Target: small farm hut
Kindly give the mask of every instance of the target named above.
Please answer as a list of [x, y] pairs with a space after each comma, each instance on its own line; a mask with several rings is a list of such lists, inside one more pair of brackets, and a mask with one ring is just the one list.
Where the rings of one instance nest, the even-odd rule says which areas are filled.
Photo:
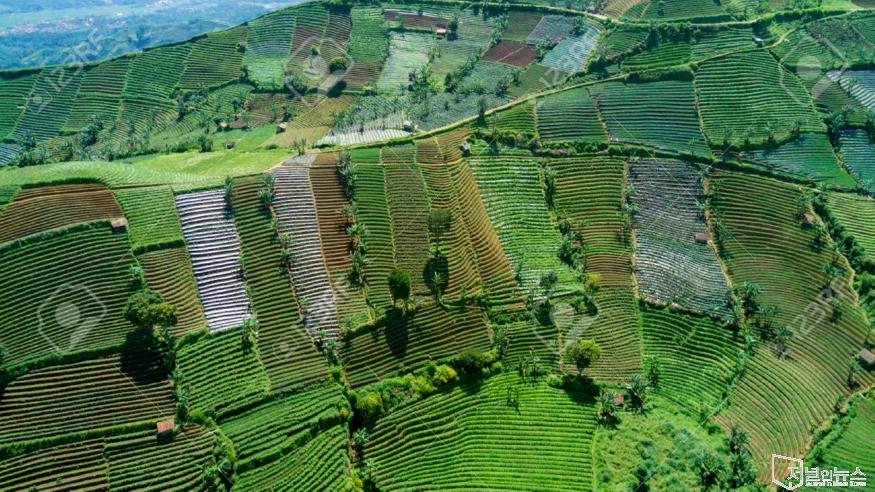
[[125, 217], [118, 217], [110, 220], [111, 229], [115, 232], [124, 232], [127, 228], [127, 221]]
[[867, 369], [871, 369], [875, 368], [875, 355], [870, 350], [863, 348], [860, 352], [858, 356], [860, 364], [863, 368]]
[[699, 232], [694, 234], [694, 239], [696, 243], [702, 244], [706, 244], [708, 241], [708, 234], [703, 232]]

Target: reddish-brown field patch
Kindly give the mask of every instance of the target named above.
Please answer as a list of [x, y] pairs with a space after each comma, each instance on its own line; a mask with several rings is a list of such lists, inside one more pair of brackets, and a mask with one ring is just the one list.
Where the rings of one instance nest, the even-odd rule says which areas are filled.
[[491, 61], [503, 63], [525, 68], [537, 58], [537, 52], [526, 44], [515, 41], [503, 40], [488, 50], [482, 59], [486, 61]]
[[386, 10], [384, 15], [386, 21], [401, 21], [403, 26], [409, 28], [434, 29], [441, 28], [446, 29], [448, 26], [448, 19], [430, 14], [421, 14], [397, 11], [398, 10]]

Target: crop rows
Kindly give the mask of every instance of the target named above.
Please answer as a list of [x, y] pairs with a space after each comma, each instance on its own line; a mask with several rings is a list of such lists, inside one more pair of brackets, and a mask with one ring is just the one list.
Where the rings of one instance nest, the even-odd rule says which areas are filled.
[[180, 81], [180, 86], [185, 89], [196, 90], [202, 87], [209, 87], [221, 85], [239, 79], [242, 74], [243, 56], [237, 45], [246, 39], [247, 29], [244, 25], [232, 29], [208, 34], [204, 37], [194, 42], [189, 56], [187, 60], [185, 70]]
[[589, 370], [591, 376], [605, 380], [620, 381], [641, 369], [640, 342], [637, 323], [637, 311], [631, 275], [631, 255], [628, 232], [624, 228], [623, 206], [624, 164], [621, 160], [603, 157], [549, 160], [548, 167], [556, 172], [556, 192], [555, 203], [557, 216], [568, 220], [574, 231], [580, 235], [586, 248], [586, 272], [600, 275], [600, 287], [595, 296], [597, 315], [594, 319], [582, 319], [580, 323], [573, 326], [574, 332], [562, 334], [565, 345], [576, 337], [594, 338], [611, 357], [602, 359]]
[[875, 145], [867, 134], [865, 130], [857, 129], [846, 129], [841, 131], [839, 138], [839, 147], [844, 163], [851, 172], [855, 174], [860, 181], [866, 184], [870, 191], [875, 191], [875, 149]]
[[382, 9], [378, 6], [355, 5], [350, 12], [352, 27], [347, 48], [348, 53], [355, 63], [345, 78], [350, 88], [359, 88], [367, 84], [374, 83], [379, 75], [383, 60], [388, 56], [388, 36], [383, 22]]
[[471, 159], [471, 165], [484, 203], [501, 241], [502, 246], [515, 270], [520, 272], [520, 288], [525, 291], [537, 289], [540, 279], [550, 272], [557, 273], [559, 280], [558, 287], [560, 291], [570, 290], [575, 280], [574, 273], [557, 257], [562, 238], [550, 220], [537, 163], [532, 159], [477, 157]]
[[349, 204], [344, 187], [340, 179], [335, 154], [319, 154], [310, 169], [310, 179], [314, 197], [323, 253], [334, 290], [341, 326], [370, 318], [363, 290], [351, 285], [348, 280], [352, 265], [350, 258], [350, 239], [346, 232], [346, 221], [342, 213], [343, 208]]
[[324, 357], [317, 350], [301, 323], [299, 310], [277, 238], [272, 230], [270, 213], [262, 208], [257, 193], [266, 186], [259, 177], [244, 177], [234, 181], [232, 199], [235, 221], [240, 235], [243, 265], [254, 313], [259, 324], [259, 334], [258, 343], [262, 361], [271, 383], [271, 391], [279, 391], [314, 382], [327, 376], [328, 369]]
[[866, 250], [868, 258], [875, 259], [875, 202], [872, 198], [848, 193], [829, 193], [828, 198], [828, 205], [838, 221], [855, 240], [859, 244]]
[[309, 176], [309, 169], [305, 167], [283, 167], [273, 171], [276, 178], [276, 198], [274, 202], [274, 208], [281, 232], [288, 232], [292, 237], [289, 264], [296, 295], [303, 308], [304, 325], [312, 336], [323, 330], [332, 337], [339, 335], [339, 323], [336, 303], [331, 287], [330, 279], [323, 252], [313, 193]]
[[124, 210], [124, 215], [128, 222], [129, 237], [133, 248], [135, 252], [155, 248], [164, 245], [172, 245], [181, 244], [183, 240], [183, 235], [176, 209], [173, 192], [169, 187], [145, 187], [117, 190], [114, 194]]
[[[767, 52], [755, 51], [728, 55], [702, 63], [696, 74], [695, 83], [705, 134], [712, 144], [719, 145], [726, 141], [738, 143], [748, 139], [753, 143], [762, 143], [771, 136], [779, 140], [788, 136], [798, 122], [801, 132], [822, 132], [824, 127], [813, 107], [811, 97], [797, 76], [783, 67]], [[745, 112], [737, 109], [745, 107]]]
[[853, 473], [858, 466], [867, 475], [867, 479], [871, 484], [871, 479], [866, 471], [875, 466], [875, 453], [871, 444], [875, 427], [875, 399], [870, 397], [857, 403], [854, 407], [856, 414], [852, 416], [851, 421], [832, 445], [828, 447], [823, 459], [825, 463], [840, 470], [846, 470]]
[[508, 15], [508, 21], [506, 29], [502, 32], [502, 39], [521, 42], [524, 42], [531, 32], [540, 22], [543, 17], [540, 13], [536, 12], [521, 10], [511, 10]]
[[643, 310], [643, 338], [644, 352], [657, 360], [660, 372], [659, 392], [693, 414], [703, 405], [713, 405], [721, 399], [736, 360], [736, 354], [741, 344], [741, 339], [727, 328], [707, 318], [700, 318], [664, 310], [648, 308]]
[[451, 221], [450, 231], [441, 238], [442, 255], [446, 258], [447, 273], [445, 281], [444, 295], [457, 296], [463, 288], [469, 293], [479, 292], [483, 286], [483, 282], [478, 265], [479, 258], [475, 250], [474, 236], [483, 229], [470, 229], [467, 221], [468, 207], [474, 206], [470, 200], [465, 200], [476, 182], [469, 179], [455, 180], [453, 171], [458, 171], [460, 166], [467, 166], [463, 161], [450, 167], [445, 164], [420, 164], [427, 190], [431, 209], [442, 208], [449, 210]]
[[203, 469], [214, 462], [213, 454], [214, 434], [197, 425], [186, 425], [179, 428], [171, 443], [158, 443], [153, 427], [140, 432], [106, 438], [106, 446], [104, 453], [108, 466], [109, 485], [111, 490], [146, 490], [179, 491], [192, 490], [202, 485], [202, 477]]
[[347, 58], [347, 54], [345, 47], [349, 39], [352, 27], [350, 18], [348, 13], [341, 9], [336, 11], [330, 11], [328, 23], [325, 28], [325, 30], [320, 48], [320, 53], [322, 57], [329, 61], [340, 56]]
[[245, 290], [240, 262], [240, 245], [235, 226], [227, 211], [223, 189], [183, 194], [176, 197], [176, 203], [196, 280], [201, 301], [210, 330], [214, 332], [239, 327], [250, 315], [248, 297]]
[[[366, 227], [365, 242], [367, 249], [367, 263], [364, 269], [364, 275], [368, 285], [368, 298], [371, 304], [377, 307], [386, 307], [391, 302], [386, 278], [391, 270], [395, 268], [392, 229], [385, 189], [384, 168], [378, 165], [358, 164], [357, 154], [353, 154], [357, 184], [356, 189], [357, 219]], [[376, 162], [380, 162], [378, 153]]]
[[193, 410], [214, 411], [220, 414], [224, 411], [243, 406], [264, 396], [268, 391], [270, 382], [260, 361], [258, 351], [251, 347], [247, 347], [243, 339], [242, 329], [235, 329], [213, 334], [205, 334], [177, 348], [176, 363], [181, 379], [177, 384], [188, 392], [188, 403]]
[[697, 233], [709, 234], [703, 211], [697, 205], [703, 194], [702, 183], [695, 171], [682, 162], [646, 160], [632, 163], [629, 172], [634, 191], [631, 197], [636, 209], [633, 224], [635, 229], [637, 278], [640, 292], [663, 303], [675, 303], [701, 313], [719, 314], [724, 312], [725, 296], [728, 286], [715, 252], [709, 244], [700, 244], [694, 239]]
[[525, 69], [520, 72], [518, 78], [519, 82], [511, 85], [508, 92], [510, 96], [517, 98], [527, 94], [540, 91], [557, 85], [561, 83], [567, 78], [568, 74], [553, 69], [545, 66], [539, 63], [532, 63]]
[[502, 131], [532, 135], [535, 133], [535, 118], [534, 107], [530, 101], [524, 101], [523, 103], [515, 105], [510, 108], [494, 113], [489, 116], [487, 121], [490, 127], [495, 127], [497, 130]]
[[526, 43], [531, 45], [538, 46], [546, 42], [553, 43], [557, 43], [571, 33], [574, 27], [574, 20], [572, 17], [557, 15], [545, 15], [526, 38]]
[[[641, 45], [645, 42], [648, 36], [648, 31], [642, 28], [625, 25], [621, 25], [609, 31], [601, 42], [606, 48], [606, 57], [615, 57]], [[636, 1], [634, 0], [625, 0], [628, 1]]]
[[0, 336], [7, 351], [6, 364], [14, 364], [53, 352], [71, 352], [120, 345], [133, 327], [122, 317], [122, 309], [129, 296], [130, 275], [129, 268], [133, 261], [126, 235], [112, 232], [107, 222], [98, 222], [57, 232], [47, 237], [35, 238], [21, 245], [11, 243], [0, 247], [0, 290], [5, 294], [0, 297]]
[[459, 25], [454, 39], [441, 38], [437, 41], [436, 57], [432, 66], [432, 75], [439, 81], [443, 81], [448, 73], [453, 72], [461, 66], [472, 56], [479, 56], [489, 45], [495, 25], [494, 17], [485, 18], [467, 10], [456, 13], [459, 17]]
[[598, 85], [591, 88], [600, 115], [610, 134], [620, 142], [647, 145], [674, 151], [708, 156], [710, 152], [702, 135], [696, 105], [693, 84], [686, 81], [663, 81], [659, 82], [622, 84], [617, 82]]
[[485, 61], [484, 60], [478, 61], [470, 72], [460, 83], [457, 91], [461, 93], [474, 93], [479, 94], [484, 92], [493, 93], [497, 92], [500, 85], [504, 80], [508, 80], [514, 73], [519, 71], [518, 67], [504, 63]]
[[348, 472], [350, 465], [347, 449], [349, 438], [346, 426], [336, 425], [321, 432], [300, 447], [263, 466], [241, 473], [235, 485], [235, 490], [319, 490], [346, 491], [355, 490]]
[[110, 191], [102, 185], [82, 184], [32, 188], [21, 192], [0, 214], [0, 243], [4, 243], [30, 235], [62, 227], [104, 219], [109, 219], [123, 216], [123, 212]]
[[108, 489], [107, 465], [102, 454], [104, 447], [103, 441], [98, 439], [71, 443], [36, 451], [5, 460], [0, 463], [0, 489], [7, 490], [21, 489], [19, 490], [62, 491], [70, 490], [99, 491]]
[[129, 68], [132, 58], [126, 57], [105, 61], [90, 68], [85, 73], [77, 97], [72, 103], [69, 118], [64, 127], [64, 131], [72, 133], [78, 131], [84, 127], [95, 117], [103, 122], [113, 121], [117, 118]]
[[117, 425], [150, 420], [156, 421], [173, 413], [174, 408], [170, 384], [166, 378], [160, 354], [143, 351], [54, 366], [33, 370], [18, 378], [3, 389], [0, 410], [0, 443], [6, 444], [83, 431], [103, 429]]
[[182, 427], [171, 443], [159, 443], [151, 426], [147, 430], [137, 431], [116, 436], [64, 444], [31, 452], [0, 462], [0, 485], [3, 489], [64, 490], [191, 490], [200, 485], [202, 467], [212, 462], [213, 435], [196, 425]]
[[6, 137], [14, 128], [36, 81], [39, 77], [39, 72], [26, 72], [22, 74], [3, 74], [0, 78], [0, 140]]
[[197, 288], [188, 253], [183, 245], [139, 254], [137, 259], [142, 267], [148, 288], [160, 294], [163, 300], [175, 306], [177, 310], [177, 323], [172, 331], [175, 336], [180, 337], [189, 332], [202, 330], [208, 325], [198, 297]]
[[460, 206], [465, 212], [462, 217], [469, 236], [478, 272], [484, 288], [489, 293], [492, 312], [508, 311], [513, 312], [524, 308], [521, 293], [514, 278], [510, 262], [502, 246], [494, 225], [490, 220], [471, 166], [462, 160], [449, 168]]
[[221, 430], [234, 444], [238, 460], [238, 466], [247, 469], [256, 467], [279, 458], [284, 454], [299, 448], [313, 437], [312, 430], [323, 419], [336, 418], [343, 396], [338, 385], [331, 383], [288, 396], [259, 406], [242, 414], [235, 415], [221, 422]]
[[329, 18], [329, 14], [322, 4], [316, 3], [308, 3], [296, 9], [297, 15], [291, 50], [291, 57], [288, 68], [293, 68], [297, 71], [302, 71], [312, 56], [312, 49], [319, 50]]
[[455, 309], [448, 311], [432, 304], [420, 305], [412, 315], [392, 317], [372, 330], [358, 333], [345, 340], [342, 346], [342, 353], [347, 379], [352, 387], [358, 387], [377, 382], [381, 379], [422, 366], [429, 362], [458, 355], [467, 349], [487, 350], [490, 342], [486, 320], [478, 308], [468, 306], [462, 311]]
[[161, 101], [170, 99], [179, 82], [185, 68], [187, 60], [192, 50], [193, 43], [183, 43], [149, 50], [135, 56], [131, 64], [124, 92], [125, 99], [132, 98]]
[[576, 73], [584, 67], [587, 58], [596, 46], [599, 37], [600, 31], [596, 28], [590, 25], [585, 25], [582, 33], [570, 36], [560, 42], [544, 56], [541, 64], [550, 68], [570, 74]]
[[54, 68], [41, 72], [28, 99], [27, 104], [14, 130], [8, 137], [18, 140], [30, 135], [39, 143], [57, 136], [60, 132], [69, 116], [72, 103], [79, 89], [83, 76], [83, 70], [72, 68]]
[[538, 53], [532, 48], [526, 44], [521, 42], [506, 40], [501, 40], [482, 55], [482, 60], [502, 63], [519, 67], [525, 67], [537, 59]]
[[718, 4], [710, 0], [678, 0], [671, 2], [661, 2], [657, 0], [644, 0], [623, 13], [623, 17], [631, 19], [650, 20], [665, 20], [689, 18], [722, 17], [729, 17], [727, 12]]
[[597, 113], [596, 107], [588, 89], [583, 88], [560, 92], [537, 99], [537, 117], [538, 133], [543, 143], [579, 142], [607, 143], [607, 136]]
[[248, 34], [243, 62], [247, 70], [247, 77], [260, 87], [282, 87], [285, 64], [290, 52], [295, 26], [295, 9], [287, 8], [272, 14], [261, 17], [249, 23]]
[[[514, 373], [489, 379], [481, 384], [468, 384], [429, 397], [393, 411], [376, 424], [365, 451], [365, 457], [373, 466], [375, 482], [383, 489], [419, 490], [432, 488], [462, 490], [498, 489], [505, 490], [591, 490], [593, 481], [592, 441], [596, 426], [594, 406], [591, 396], [552, 388], [542, 382], [530, 383], [520, 381]], [[519, 407], [508, 404], [508, 395], [516, 390], [519, 394]]]
[[429, 209], [429, 203], [424, 181], [419, 168], [413, 165], [412, 161], [408, 164], [394, 164], [385, 166], [386, 194], [393, 226], [393, 237], [396, 267], [405, 269], [410, 273], [412, 292], [416, 295], [428, 295], [429, 291], [426, 285], [427, 267], [430, 257], [430, 244], [427, 220]]
[[748, 361], [746, 369], [730, 398], [728, 407], [716, 417], [725, 428], [739, 422], [750, 437], [750, 445], [757, 469], [763, 476], [768, 469], [769, 452], [795, 457], [803, 453], [810, 433], [831, 414], [833, 405], [838, 397], [847, 394], [847, 360], [859, 350], [868, 329], [847, 275], [851, 270], [842, 257], [838, 259], [843, 271], [831, 285], [843, 308], [837, 319], [823, 289], [828, 279], [821, 269], [834, 258], [830, 244], [814, 249], [814, 232], [801, 226], [799, 216], [800, 191], [796, 187], [763, 178], [720, 172], [713, 182], [718, 219], [726, 230], [723, 251], [733, 283], [754, 282], [763, 290], [756, 300], [760, 306], [773, 306], [777, 308], [776, 324], [786, 324], [797, 336], [786, 344], [791, 356], [782, 360], [777, 358], [773, 343], [763, 344]]
[[811, 178], [815, 180], [846, 187], [853, 187], [856, 183], [851, 176], [839, 166], [831, 144], [827, 136], [822, 133], [806, 133], [801, 135], [796, 139], [779, 147], [750, 152], [749, 157], [752, 161], [764, 163], [768, 167]]
[[429, 53], [435, 41], [434, 35], [414, 32], [400, 33], [393, 32], [390, 36], [390, 51], [376, 86], [381, 92], [398, 92], [409, 84], [409, 76], [429, 63]]

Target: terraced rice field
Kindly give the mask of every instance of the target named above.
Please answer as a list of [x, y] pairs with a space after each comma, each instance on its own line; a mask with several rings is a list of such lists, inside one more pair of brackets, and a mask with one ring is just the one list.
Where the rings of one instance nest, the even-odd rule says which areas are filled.
[[837, 162], [835, 154], [827, 136], [821, 133], [807, 133], [802, 135], [797, 139], [776, 148], [750, 152], [749, 157], [752, 161], [763, 163], [768, 167], [811, 178], [811, 179], [849, 188], [854, 187], [855, 181]]
[[389, 55], [384, 65], [376, 86], [379, 91], [383, 92], [398, 93], [409, 84], [411, 74], [425, 66], [429, 61], [429, 53], [435, 42], [434, 35], [410, 32], [408, 33], [391, 33]]
[[171, 443], [159, 443], [152, 428], [140, 432], [105, 438], [104, 456], [108, 465], [107, 472], [111, 489], [147, 490], [159, 484], [163, 490], [189, 490], [201, 485], [203, 468], [215, 462], [213, 451], [215, 437], [213, 432], [199, 426], [188, 424], [180, 427]]
[[393, 237], [396, 267], [405, 269], [410, 273], [414, 295], [429, 295], [429, 289], [426, 285], [427, 279], [427, 265], [430, 258], [430, 241], [427, 221], [429, 210], [428, 198], [423, 178], [419, 169], [411, 164], [390, 165], [385, 168], [386, 194], [390, 212], [393, 222]]
[[666, 304], [675, 303], [688, 309], [717, 316], [726, 315], [725, 296], [729, 287], [714, 249], [707, 241], [703, 244], [696, 240], [696, 234], [710, 236], [704, 213], [698, 206], [703, 198], [702, 180], [695, 170], [682, 162], [663, 160], [646, 160], [631, 163], [629, 171], [630, 182], [634, 188], [631, 198], [636, 207], [633, 223], [636, 241], [636, 276], [641, 294]]
[[346, 453], [349, 439], [348, 430], [343, 426], [338, 425], [320, 433], [300, 447], [263, 466], [241, 474], [235, 485], [235, 489], [246, 490], [263, 490], [267, 487], [279, 490], [313, 490], [323, 488], [341, 491], [354, 490], [349, 472], [349, 459]]
[[243, 57], [242, 50], [237, 48], [238, 44], [246, 41], [247, 29], [244, 25], [228, 30], [208, 34], [203, 38], [194, 42], [179, 84], [183, 89], [196, 90], [203, 86], [208, 87], [221, 85], [238, 79], [242, 76]]
[[[394, 259], [394, 247], [384, 180], [384, 169], [377, 165], [358, 164], [357, 155], [353, 154], [357, 182], [356, 203], [359, 209], [356, 217], [367, 229], [365, 240], [368, 261], [364, 269], [365, 280], [368, 284], [367, 296], [370, 303], [376, 307], [387, 307], [391, 302], [387, 281], [388, 273], [395, 268]], [[379, 153], [375, 159], [379, 163]]]
[[526, 38], [526, 43], [531, 45], [538, 46], [545, 42], [553, 43], [557, 43], [573, 31], [574, 23], [573, 17], [557, 15], [545, 15], [529, 34]]
[[844, 72], [832, 71], [827, 73], [827, 77], [836, 82], [863, 106], [870, 110], [875, 110], [875, 71], [867, 71], [849, 70]]
[[[846, 301], [846, 307], [837, 321], [831, 321], [831, 309], [821, 290], [827, 281], [821, 267], [833, 258], [829, 245], [818, 251], [811, 248], [814, 232], [802, 227], [797, 216], [799, 190], [795, 187], [764, 178], [720, 172], [709, 186], [715, 186], [717, 214], [727, 230], [723, 253], [733, 284], [739, 285], [745, 281], [758, 283], [763, 290], [757, 301], [762, 306], [776, 306], [778, 323], [788, 324], [796, 335], [787, 345], [790, 350], [790, 357], [779, 361], [772, 343], [763, 344], [748, 361], [746, 370], [729, 399], [729, 406], [715, 418], [725, 429], [737, 422], [751, 436], [750, 445], [757, 470], [764, 476], [768, 469], [770, 452], [798, 456], [804, 453], [810, 433], [829, 416], [836, 398], [848, 393], [846, 381], [847, 360], [858, 351], [868, 329], [846, 273], [833, 283], [838, 298]], [[844, 272], [851, 272], [850, 266], [844, 264]], [[829, 358], [822, 358], [823, 353], [834, 354]]]
[[54, 68], [42, 71], [36, 81], [30, 94], [25, 108], [17, 122], [15, 128], [8, 137], [17, 140], [22, 139], [30, 135], [38, 142], [46, 141], [58, 135], [69, 117], [72, 104], [77, 94], [85, 71], [74, 68]]
[[253, 409], [222, 421], [220, 427], [223, 433], [235, 444], [238, 460], [238, 469], [247, 470], [282, 458], [283, 455], [294, 452], [316, 436], [312, 432], [314, 427], [318, 429], [320, 420], [333, 420], [336, 424], [340, 420], [338, 414], [339, 409], [346, 404], [339, 385], [330, 383], [261, 405]]
[[[832, 445], [828, 447], [824, 457], [824, 462], [840, 470], [847, 470], [853, 473], [857, 467], [864, 471], [875, 467], [875, 454], [869, 444], [872, 438], [873, 428], [875, 428], [875, 400], [870, 396], [854, 406], [855, 413], [850, 422]], [[837, 486], [834, 490], [840, 490]]]
[[565, 159], [551, 159], [547, 165], [556, 172], [556, 193], [555, 202], [557, 216], [567, 218], [586, 246], [586, 271], [600, 275], [600, 287], [595, 296], [599, 316], [580, 321], [572, 327], [574, 331], [562, 334], [563, 346], [577, 337], [594, 338], [604, 351], [615, 355], [601, 360], [588, 369], [588, 374], [598, 380], [621, 381], [641, 370], [641, 353], [636, 304], [632, 280], [631, 251], [630, 238], [624, 228], [623, 208], [624, 164], [621, 160], [603, 157], [586, 157]]
[[217, 332], [241, 326], [250, 315], [249, 300], [244, 286], [242, 269], [240, 263], [240, 244], [236, 229], [226, 205], [223, 189], [183, 194], [176, 197], [176, 204], [185, 238], [205, 315], [211, 332]]
[[341, 351], [348, 382], [354, 388], [377, 382], [381, 379], [423, 366], [429, 362], [456, 356], [468, 349], [486, 350], [491, 345], [485, 318], [478, 308], [468, 306], [463, 310], [454, 309], [447, 311], [430, 303], [425, 303], [409, 316], [398, 316], [382, 322], [373, 329], [357, 333], [344, 340]]
[[[778, 140], [787, 138], [797, 121], [802, 132], [824, 132], [824, 126], [813, 108], [811, 97], [798, 77], [784, 68], [767, 52], [754, 51], [741, 54], [731, 54], [702, 63], [696, 73], [695, 84], [705, 135], [712, 144], [719, 145], [726, 140], [733, 143], [742, 143], [747, 139], [753, 143], [765, 142], [770, 133]], [[747, 111], [738, 111], [742, 106]]]
[[189, 332], [203, 330], [208, 324], [198, 297], [198, 292], [188, 253], [184, 246], [178, 246], [138, 254], [137, 259], [143, 269], [147, 287], [161, 295], [163, 300], [175, 306], [177, 310], [177, 323], [172, 331], [175, 336], [180, 337]]
[[507, 27], [502, 33], [501, 39], [521, 42], [525, 42], [527, 38], [532, 31], [540, 22], [543, 16], [520, 10], [511, 10], [508, 15], [508, 20]]
[[271, 214], [264, 211], [260, 204], [258, 194], [265, 186], [260, 176], [235, 179], [232, 201], [236, 225], [241, 239], [241, 254], [248, 291], [251, 297], [253, 311], [259, 323], [259, 334], [258, 343], [261, 359], [271, 383], [271, 391], [277, 392], [290, 389], [321, 380], [327, 376], [328, 368], [324, 357], [314, 346], [301, 321], [300, 311], [281, 252], [281, 246], [271, 227]]
[[696, 100], [692, 83], [685, 81], [662, 81], [641, 84], [631, 83], [626, 84], [614, 82], [592, 86], [591, 92], [602, 120], [610, 135], [619, 142], [644, 145], [697, 155], [709, 156], [710, 152], [702, 134], [699, 117], [696, 108]]
[[557, 93], [538, 98], [536, 108], [538, 133], [542, 141], [547, 144], [567, 142], [607, 143], [608, 139], [603, 125], [599, 118], [595, 102], [591, 96], [591, 92], [586, 88], [581, 88]]
[[329, 274], [322, 251], [322, 241], [319, 235], [319, 228], [308, 167], [285, 166], [275, 170], [276, 184], [276, 198], [273, 206], [278, 222], [280, 232], [288, 232], [293, 239], [289, 264], [296, 296], [299, 304], [303, 306], [303, 315], [304, 325], [312, 336], [323, 330], [331, 337], [336, 337], [339, 333], [339, 322], [336, 301], [332, 292]]
[[31, 235], [67, 226], [101, 220], [106, 220], [124, 216], [122, 210], [110, 191], [102, 185], [92, 184], [64, 185], [31, 188], [21, 191], [9, 205], [0, 214], [0, 243], [5, 243]]
[[130, 64], [132, 58], [124, 57], [96, 65], [85, 72], [77, 97], [72, 103], [69, 117], [64, 126], [63, 131], [71, 133], [76, 132], [88, 125], [92, 118], [107, 122], [113, 121], [117, 118], [120, 108], [121, 100]]
[[473, 12], [465, 10], [458, 13], [459, 17], [459, 24], [454, 39], [439, 39], [436, 44], [435, 57], [432, 64], [432, 74], [439, 82], [444, 80], [447, 74], [451, 73], [459, 68], [472, 56], [480, 56], [489, 46], [492, 34], [496, 27], [496, 17], [484, 17]]
[[269, 88], [278, 88], [282, 86], [286, 59], [290, 53], [296, 18], [294, 9], [285, 9], [274, 13], [261, 17], [249, 23], [246, 42], [246, 49], [243, 59], [243, 64], [246, 68], [248, 77], [260, 87]]
[[586, 25], [582, 33], [565, 38], [546, 54], [540, 64], [553, 69], [571, 74], [575, 73], [583, 68], [590, 53], [595, 49], [600, 33], [598, 29], [592, 26]]
[[672, 312], [666, 309], [645, 308], [643, 312], [642, 328], [643, 346], [645, 353], [656, 358], [660, 368], [660, 380], [658, 392], [684, 408], [688, 413], [695, 415], [702, 405], [714, 405], [720, 401], [736, 362], [736, 354], [743, 344], [741, 338], [729, 329], [707, 318], [702, 318]]
[[827, 200], [830, 211], [835, 215], [839, 222], [854, 239], [859, 244], [867, 251], [867, 257], [872, 259], [875, 254], [875, 202], [869, 197], [847, 193], [830, 193]]
[[7, 351], [5, 364], [13, 365], [57, 352], [66, 353], [121, 345], [133, 327], [122, 317], [122, 309], [129, 296], [130, 275], [129, 269], [133, 262], [126, 235], [112, 232], [108, 222], [97, 222], [65, 229], [46, 235], [4, 245], [0, 249], [0, 289], [4, 294], [0, 299], [0, 336]]
[[14, 129], [26, 103], [27, 98], [31, 92], [34, 85], [39, 75], [39, 72], [22, 72], [11, 74], [3, 74], [0, 78], [0, 109], [0, 139], [4, 138]]
[[856, 129], [846, 129], [841, 132], [839, 138], [839, 149], [844, 163], [851, 172], [863, 183], [871, 190], [875, 190], [875, 147], [875, 142], [874, 144], [864, 130]]
[[205, 334], [177, 348], [176, 367], [182, 379], [176, 384], [188, 391], [188, 401], [191, 409], [212, 412], [221, 415], [225, 412], [249, 405], [265, 397], [269, 389], [270, 382], [260, 360], [258, 351], [244, 345], [241, 328], [214, 334]]
[[644, 2], [638, 3], [623, 13], [623, 17], [631, 19], [650, 20], [664, 20], [690, 18], [730, 18], [721, 5], [708, 0], [682, 0], [671, 2], [660, 2], [656, 0], [645, 0]]
[[503, 247], [515, 271], [521, 271], [519, 286], [525, 292], [533, 291], [541, 297], [538, 285], [541, 278], [551, 272], [557, 273], [559, 280], [557, 291], [562, 292], [570, 290], [575, 282], [575, 274], [557, 257], [562, 238], [555, 225], [551, 223], [537, 162], [533, 159], [476, 157], [469, 160], [484, 203]]
[[165, 375], [160, 354], [142, 352], [104, 357], [32, 370], [3, 388], [2, 395], [3, 404], [0, 408], [0, 443], [21, 442], [76, 432], [92, 431], [129, 423], [154, 422], [174, 413], [175, 409], [170, 384]]
[[[593, 482], [592, 440], [596, 425], [593, 398], [587, 395], [551, 388], [542, 382], [528, 383], [519, 380], [515, 373], [492, 378], [482, 383], [463, 385], [391, 411], [375, 425], [364, 455], [374, 466], [375, 480], [379, 487], [391, 489], [439, 488], [473, 490], [496, 488], [504, 490], [591, 490]], [[519, 389], [519, 405], [517, 409], [507, 403], [507, 388]]]
[[183, 236], [177, 211], [173, 191], [168, 187], [150, 187], [119, 190], [115, 191], [115, 196], [124, 210], [124, 216], [127, 220], [130, 239], [135, 252], [154, 249], [170, 245], [174, 246], [183, 244]]
[[202, 466], [214, 462], [211, 455], [213, 444], [212, 434], [195, 425], [189, 425], [180, 429], [173, 442], [159, 444], [155, 438], [154, 429], [135, 431], [112, 437], [94, 439], [55, 446], [16, 456], [0, 463], [0, 487], [26, 487], [41, 490], [103, 490], [107, 489], [144, 490], [159, 484], [165, 490], [186, 490], [197, 486], [201, 479]]
[[493, 113], [488, 118], [488, 125], [497, 129], [497, 130], [528, 135], [534, 135], [536, 126], [534, 107], [529, 101], [527, 101], [511, 107], [511, 108]]

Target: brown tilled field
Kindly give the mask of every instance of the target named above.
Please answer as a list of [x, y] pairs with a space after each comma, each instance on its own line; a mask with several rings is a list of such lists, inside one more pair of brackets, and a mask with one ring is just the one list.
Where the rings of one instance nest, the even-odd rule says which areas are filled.
[[537, 52], [526, 44], [515, 41], [502, 40], [486, 52], [482, 59], [486, 61], [490, 61], [499, 62], [520, 67], [525, 67], [537, 59]]

